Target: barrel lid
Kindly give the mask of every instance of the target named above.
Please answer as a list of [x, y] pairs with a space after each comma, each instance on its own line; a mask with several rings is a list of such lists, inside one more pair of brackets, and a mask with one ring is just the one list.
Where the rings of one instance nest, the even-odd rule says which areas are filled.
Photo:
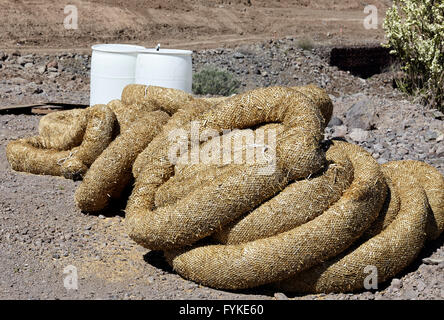
[[147, 48], [138, 52], [138, 53], [143, 54], [151, 54], [170, 55], [191, 55], [193, 52], [189, 50], [169, 49], [162, 49], [162, 48], [158, 50], [153, 48], [147, 49]]
[[92, 46], [92, 50], [95, 51], [109, 52], [116, 53], [137, 53], [145, 49], [145, 47], [136, 45], [124, 44], [98, 44]]

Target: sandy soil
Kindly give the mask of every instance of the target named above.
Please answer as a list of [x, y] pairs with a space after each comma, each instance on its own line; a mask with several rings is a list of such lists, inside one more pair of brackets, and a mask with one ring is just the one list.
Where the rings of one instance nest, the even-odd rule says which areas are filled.
[[[363, 19], [368, 15], [363, 11], [367, 3], [359, 0], [332, 1], [284, 0], [278, 1], [250, 0], [187, 0], [183, 1], [161, 0], [138, 1], [134, 0], [108, 0], [88, 1], [82, 0], [60, 1], [43, 0], [25, 1], [0, 0], [1, 15], [0, 20], [0, 49], [28, 49], [48, 51], [52, 49], [71, 48], [78, 50], [89, 50], [90, 45], [95, 43], [112, 42], [136, 43], [148, 46], [153, 46], [160, 42], [163, 46], [170, 47], [199, 49], [230, 45], [286, 36], [307, 37], [318, 43], [360, 43], [379, 42], [383, 40], [382, 20], [391, 1], [387, 0], [376, 0], [371, 2], [378, 7], [379, 25], [378, 30], [366, 30], [363, 25]], [[64, 29], [64, 21], [70, 12], [65, 13], [64, 9], [67, 4], [76, 6], [78, 14], [78, 30], [68, 30]]]

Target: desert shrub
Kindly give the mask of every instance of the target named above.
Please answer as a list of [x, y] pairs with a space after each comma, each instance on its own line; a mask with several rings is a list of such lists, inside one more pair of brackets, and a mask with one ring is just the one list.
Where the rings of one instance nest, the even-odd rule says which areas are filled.
[[383, 26], [388, 40], [384, 45], [391, 49], [391, 53], [397, 55], [400, 60], [404, 74], [402, 78], [397, 80], [397, 87], [410, 94], [416, 95], [421, 98], [424, 102], [441, 110], [444, 110], [444, 1], [440, 0], [394, 0], [393, 5], [387, 12]]
[[230, 72], [223, 70], [218, 69], [214, 67], [207, 67], [198, 72], [193, 75], [193, 86], [192, 84], [193, 93], [197, 94], [206, 95], [206, 94], [228, 96], [237, 93], [241, 83]]
[[313, 49], [314, 48], [314, 44], [312, 40], [310, 38], [304, 37], [297, 41], [297, 46], [302, 49], [304, 50], [308, 50], [309, 51]]

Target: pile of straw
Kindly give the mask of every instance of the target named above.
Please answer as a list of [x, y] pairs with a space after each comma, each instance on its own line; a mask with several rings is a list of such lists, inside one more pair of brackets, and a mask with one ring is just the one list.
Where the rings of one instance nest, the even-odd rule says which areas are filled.
[[[266, 285], [286, 291], [309, 292], [339, 292], [363, 289], [368, 265], [378, 269], [378, 282], [384, 282], [399, 273], [417, 257], [427, 240], [436, 239], [444, 229], [444, 177], [434, 168], [419, 161], [396, 161], [380, 166], [363, 148], [341, 141], [323, 141], [325, 127], [331, 116], [333, 106], [327, 94], [315, 86], [291, 88], [278, 87], [262, 88], [228, 98], [197, 99], [181, 91], [150, 86], [130, 85], [124, 89], [121, 100], [111, 101], [107, 106], [99, 105], [87, 109], [56, 113], [42, 118], [38, 136], [13, 142], [8, 145], [7, 155], [13, 169], [32, 173], [82, 177], [83, 181], [75, 195], [77, 205], [84, 211], [97, 211], [105, 209], [112, 198], [120, 198], [125, 187], [133, 181], [134, 186], [127, 205], [125, 222], [130, 238], [150, 250], [163, 250], [168, 261], [182, 277], [211, 287], [223, 289], [243, 289]], [[177, 129], [193, 141], [192, 125], [198, 123], [198, 136], [210, 130], [228, 139], [245, 134], [271, 129], [277, 133], [274, 166], [264, 174], [263, 163], [203, 163], [171, 162], [169, 156], [174, 143], [169, 134]], [[217, 138], [198, 142], [201, 147], [218, 151]], [[253, 146], [247, 144], [242, 147], [245, 152]]]

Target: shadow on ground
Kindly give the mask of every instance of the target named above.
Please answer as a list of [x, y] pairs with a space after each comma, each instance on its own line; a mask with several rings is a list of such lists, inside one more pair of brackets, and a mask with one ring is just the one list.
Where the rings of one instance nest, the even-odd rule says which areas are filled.
[[[405, 276], [409, 273], [417, 271], [421, 264], [423, 264], [423, 259], [430, 256], [439, 248], [444, 244], [444, 233], [438, 239], [428, 242], [415, 260], [409, 266], [396, 276], [396, 278], [401, 278]], [[171, 273], [175, 273], [172, 267], [168, 263], [165, 258], [162, 251], [151, 251], [144, 255], [144, 260], [151, 265], [165, 272]], [[261, 286], [256, 288], [241, 290], [223, 290], [223, 291], [236, 294], [255, 295], [263, 295], [273, 297], [276, 292], [274, 289], [269, 286]], [[379, 291], [384, 291], [390, 286], [392, 279], [379, 284], [377, 290], [367, 290], [355, 292], [356, 293], [370, 292], [374, 294]], [[297, 298], [306, 296], [306, 294], [300, 293], [289, 293], [285, 292], [286, 296], [290, 298]]]

